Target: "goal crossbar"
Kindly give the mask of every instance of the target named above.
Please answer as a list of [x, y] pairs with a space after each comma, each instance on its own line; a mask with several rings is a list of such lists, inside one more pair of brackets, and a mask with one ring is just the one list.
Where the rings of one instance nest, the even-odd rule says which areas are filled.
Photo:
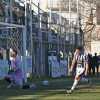
[[25, 28], [25, 25], [13, 24], [12, 23], [0, 22], [0, 25], [12, 27], [23, 28]]

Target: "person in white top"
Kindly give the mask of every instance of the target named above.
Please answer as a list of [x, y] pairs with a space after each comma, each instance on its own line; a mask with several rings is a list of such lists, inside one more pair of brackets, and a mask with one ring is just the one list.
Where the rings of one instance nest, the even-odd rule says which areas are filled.
[[76, 68], [76, 73], [75, 77], [74, 82], [70, 90], [67, 90], [67, 93], [72, 93], [80, 80], [82, 75], [84, 74], [86, 77], [88, 73], [88, 58], [84, 51], [82, 47], [77, 47], [75, 51], [74, 55], [70, 69], [70, 72], [72, 72], [75, 66]]

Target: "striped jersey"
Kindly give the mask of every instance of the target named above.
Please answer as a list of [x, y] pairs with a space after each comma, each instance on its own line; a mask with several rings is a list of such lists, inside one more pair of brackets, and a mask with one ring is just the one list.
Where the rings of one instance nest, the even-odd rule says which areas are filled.
[[77, 67], [85, 67], [85, 64], [88, 63], [88, 58], [86, 54], [85, 53], [81, 53], [79, 54], [74, 54], [74, 58], [76, 61]]

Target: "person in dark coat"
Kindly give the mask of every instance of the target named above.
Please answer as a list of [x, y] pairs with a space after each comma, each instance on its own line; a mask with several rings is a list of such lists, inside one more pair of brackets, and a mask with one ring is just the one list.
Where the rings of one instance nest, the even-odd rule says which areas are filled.
[[97, 54], [96, 52], [94, 57], [93, 55], [93, 61], [94, 73], [95, 75], [95, 69], [96, 67], [97, 76], [99, 76], [99, 56], [98, 58]]
[[92, 69], [94, 75], [93, 63], [93, 59], [92, 54], [88, 54], [88, 59], [89, 71], [89, 75], [93, 74], [91, 72]]

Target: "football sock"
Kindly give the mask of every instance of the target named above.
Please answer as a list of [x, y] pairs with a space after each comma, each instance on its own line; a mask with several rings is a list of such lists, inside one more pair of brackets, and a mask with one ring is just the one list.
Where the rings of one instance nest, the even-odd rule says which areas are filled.
[[78, 84], [78, 80], [75, 79], [73, 85], [71, 89], [73, 91], [77, 85]]

